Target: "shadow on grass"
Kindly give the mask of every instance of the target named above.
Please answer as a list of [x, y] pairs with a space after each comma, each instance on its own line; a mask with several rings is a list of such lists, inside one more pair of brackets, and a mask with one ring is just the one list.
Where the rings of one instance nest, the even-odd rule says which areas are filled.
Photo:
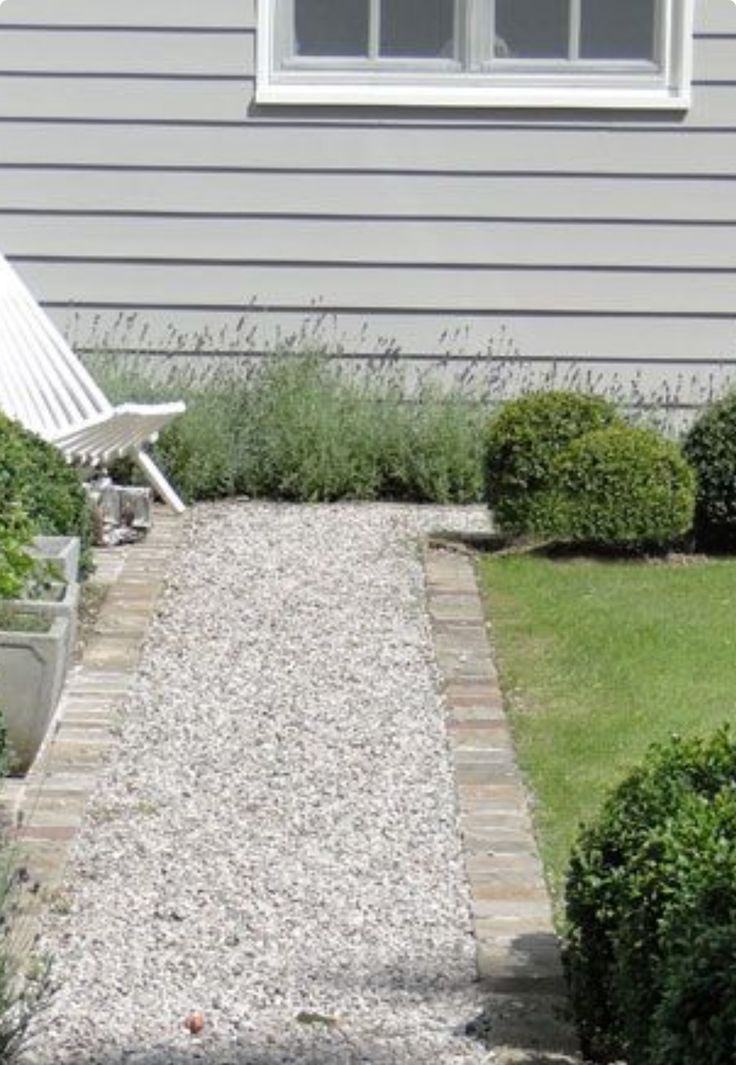
[[686, 564], [703, 563], [713, 559], [732, 559], [736, 553], [720, 552], [706, 552], [693, 544], [691, 538], [672, 545], [663, 546], [656, 544], [647, 545], [615, 546], [593, 543], [570, 543], [509, 536], [496, 532], [472, 532], [436, 530], [428, 535], [427, 540], [429, 547], [460, 551], [475, 555], [528, 555], [562, 562], [591, 561], [628, 564], [635, 563], [665, 563]]

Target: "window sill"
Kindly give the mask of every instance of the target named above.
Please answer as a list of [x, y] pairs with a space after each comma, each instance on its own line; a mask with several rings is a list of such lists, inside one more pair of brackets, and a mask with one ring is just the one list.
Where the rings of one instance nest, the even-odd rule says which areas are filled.
[[559, 86], [516, 86], [408, 85], [368, 83], [332, 83], [259, 80], [256, 90], [256, 103], [265, 105], [278, 104], [302, 105], [432, 107], [482, 108], [613, 109], [686, 110], [691, 105], [690, 94], [686, 89], [669, 90], [663, 87]]

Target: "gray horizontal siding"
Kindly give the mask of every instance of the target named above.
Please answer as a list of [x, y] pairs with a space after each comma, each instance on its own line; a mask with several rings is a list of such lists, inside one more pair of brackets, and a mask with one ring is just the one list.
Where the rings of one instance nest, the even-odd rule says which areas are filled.
[[42, 32], [26, 28], [0, 34], [0, 70], [2, 74], [35, 73], [47, 76], [72, 75], [87, 77], [91, 75], [118, 76], [143, 75], [171, 78], [190, 77], [239, 78], [254, 75], [255, 34], [253, 30], [203, 32], [193, 29], [175, 34], [165, 30], [125, 31], [113, 33], [104, 29], [84, 31], [75, 29]]
[[360, 262], [437, 266], [463, 266], [592, 267], [736, 270], [736, 225], [721, 227], [677, 224], [570, 222], [527, 222], [448, 219], [428, 226], [426, 219], [306, 218], [154, 218], [132, 225], [129, 218], [109, 217], [102, 226], [98, 217], [60, 217], [12, 215], [0, 218], [0, 239], [5, 254], [19, 258], [69, 255], [70, 228], [73, 224], [74, 256], [103, 260], [131, 258], [144, 262], [148, 260], [277, 263], [302, 262], [356, 264], [356, 249], [360, 249]]
[[0, 75], [0, 118], [79, 118], [108, 121], [117, 120], [180, 122], [240, 122], [246, 119], [253, 95], [253, 83], [249, 79], [234, 83], [213, 79], [173, 81], [169, 79], [136, 79], [129, 77], [76, 78], [72, 77], [11, 77]]
[[485, 311], [479, 314], [432, 312], [410, 315], [384, 310], [375, 311], [369, 318], [359, 311], [328, 314], [318, 310], [266, 312], [243, 307], [230, 311], [219, 308], [189, 309], [147, 308], [144, 315], [133, 310], [69, 305], [64, 301], [51, 307], [51, 313], [80, 349], [93, 350], [107, 346], [160, 353], [202, 349], [233, 353], [259, 351], [275, 342], [274, 321], [279, 325], [283, 342], [302, 335], [348, 355], [367, 354], [382, 356], [389, 350], [400, 350], [402, 357], [430, 361], [446, 356], [466, 362], [490, 350], [493, 358], [508, 359], [521, 352], [525, 358], [546, 362], [571, 360], [602, 363], [676, 365], [678, 372], [688, 372], [703, 363], [733, 364], [733, 325], [729, 320], [704, 316], [656, 319], [658, 345], [652, 344], [652, 316], [549, 315], [516, 313], [511, 316]]
[[16, 260], [32, 287], [50, 301], [62, 300], [71, 291], [83, 292], [88, 302], [118, 302], [122, 294], [136, 307], [153, 300], [173, 307], [193, 305], [247, 305], [249, 299], [268, 308], [305, 306], [305, 292], [326, 309], [357, 308], [369, 313], [374, 309], [476, 311], [482, 308], [509, 313], [514, 310], [579, 313], [627, 313], [733, 315], [736, 270], [701, 273], [682, 271], [666, 272], [643, 270], [634, 275], [606, 270], [530, 269], [467, 269], [438, 267], [424, 270], [419, 278], [414, 267], [357, 264], [348, 270], [344, 265], [254, 265], [165, 264], [80, 261], [45, 262]]
[[715, 34], [734, 35], [734, 5], [732, 0], [696, 0], [695, 10], [696, 14], [696, 34]]
[[3, 0], [0, 22], [10, 25], [31, 25], [47, 28], [62, 26], [146, 27], [159, 26], [175, 30], [184, 27], [208, 28], [215, 26], [232, 27], [255, 24], [255, 0], [209, 0], [193, 3], [186, 0], [126, 0], [122, 3], [111, 0]]
[[6, 125], [0, 148], [0, 167], [23, 165], [140, 169], [145, 168], [257, 171], [280, 172], [327, 171], [397, 174], [586, 174], [706, 176], [736, 176], [736, 112], [734, 130], [719, 132], [698, 131], [696, 141], [675, 125], [643, 130], [619, 130], [557, 127], [489, 129], [481, 122], [471, 126], [447, 120], [439, 129], [432, 125], [318, 125], [299, 124], [285, 131], [281, 123], [250, 122], [232, 126], [148, 126], [129, 123], [116, 125], [14, 121]]
[[[254, 81], [248, 78], [233, 82], [212, 78], [177, 80], [166, 78], [101, 77], [93, 79], [65, 76], [35, 77], [0, 75], [0, 118], [44, 118], [171, 123], [241, 123], [248, 119], [254, 105]], [[735, 83], [702, 84], [696, 93], [691, 109], [683, 116], [678, 113], [614, 112], [602, 117], [599, 113], [558, 111], [545, 116], [538, 112], [525, 112], [521, 117], [538, 124], [553, 122], [560, 127], [591, 126], [618, 128], [678, 127], [684, 129], [736, 129], [736, 87]], [[521, 116], [508, 109], [499, 109], [484, 116], [485, 128], [517, 125]], [[477, 121], [482, 117], [478, 112], [470, 112]], [[357, 109], [351, 111], [358, 118]]]
[[[422, 217], [430, 224], [433, 218], [496, 218], [686, 220], [736, 222], [736, 180], [585, 177], [574, 180], [557, 176], [477, 176], [341, 173], [186, 173], [107, 172], [21, 168], [0, 170], [0, 203], [4, 211], [100, 211], [200, 213], [204, 215], [257, 214], [371, 217]], [[356, 245], [355, 258], [360, 261], [364, 251]]]
[[736, 7], [730, 0], [698, 0], [694, 103], [689, 113], [479, 110], [259, 108], [254, 105], [255, 7], [253, 0], [127, 0], [124, 5], [92, 0], [8, 0], [0, 7], [0, 244], [80, 347], [99, 347], [102, 339], [121, 347], [264, 350], [286, 337], [304, 334], [355, 357], [400, 349], [408, 363], [439, 364], [448, 355], [461, 366], [491, 343], [504, 364], [517, 359], [514, 388], [535, 374], [556, 373], [654, 395], [674, 389], [682, 402], [697, 401], [730, 381], [736, 358], [733, 330], [736, 248]]

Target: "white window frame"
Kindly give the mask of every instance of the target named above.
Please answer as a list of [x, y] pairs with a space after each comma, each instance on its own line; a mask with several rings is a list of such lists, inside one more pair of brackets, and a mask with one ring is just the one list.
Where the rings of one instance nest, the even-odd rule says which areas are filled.
[[[277, 5], [290, 0], [257, 0], [258, 24], [256, 101], [261, 104], [373, 105], [386, 106], [554, 108], [687, 109], [691, 104], [692, 52], [694, 0], [660, 0], [660, 60], [657, 70], [647, 63], [604, 61], [583, 62], [491, 59], [472, 72], [458, 69], [453, 60], [419, 60], [343, 61], [332, 58], [298, 58], [283, 64], [279, 57], [289, 52], [282, 21], [277, 18]], [[468, 19], [477, 33], [488, 7], [485, 0], [463, 0], [472, 16]], [[473, 36], [469, 24], [465, 29], [469, 50]]]

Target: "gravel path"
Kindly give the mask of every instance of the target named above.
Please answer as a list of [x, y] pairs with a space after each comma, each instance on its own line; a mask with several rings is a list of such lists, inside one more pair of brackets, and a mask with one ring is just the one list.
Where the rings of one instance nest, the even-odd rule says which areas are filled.
[[[119, 748], [103, 773], [77, 846], [69, 913], [51, 916], [46, 935], [60, 989], [37, 1029], [35, 1046], [24, 1058], [35, 1065], [189, 1065], [409, 1065], [486, 1062], [489, 1052], [460, 1033], [480, 1006], [451, 775], [426, 618], [416, 533], [431, 528], [486, 528], [481, 508], [427, 508], [383, 505], [295, 506], [224, 504], [195, 508], [125, 713]], [[193, 1037], [182, 1025], [191, 1010], [203, 1011], [205, 1030]]]

